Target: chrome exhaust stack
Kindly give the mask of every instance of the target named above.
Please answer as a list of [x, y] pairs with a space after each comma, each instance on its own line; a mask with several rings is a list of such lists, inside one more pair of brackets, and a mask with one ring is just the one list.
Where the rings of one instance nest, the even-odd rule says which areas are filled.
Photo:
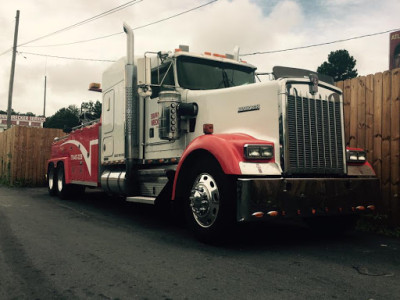
[[126, 165], [125, 186], [125, 192], [129, 197], [135, 193], [133, 181], [134, 173], [134, 161], [138, 156], [139, 147], [138, 142], [138, 107], [137, 84], [137, 76], [134, 61], [134, 35], [132, 30], [128, 24], [124, 22], [123, 27], [127, 37], [127, 61], [125, 67], [125, 121], [125, 161]]

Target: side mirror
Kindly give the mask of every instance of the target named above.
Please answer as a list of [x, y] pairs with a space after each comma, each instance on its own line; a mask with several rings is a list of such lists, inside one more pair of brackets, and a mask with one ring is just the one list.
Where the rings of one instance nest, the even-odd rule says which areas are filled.
[[143, 57], [145, 58], [139, 58], [137, 62], [137, 74], [138, 86], [149, 85], [151, 84], [151, 62], [150, 58], [149, 58]]

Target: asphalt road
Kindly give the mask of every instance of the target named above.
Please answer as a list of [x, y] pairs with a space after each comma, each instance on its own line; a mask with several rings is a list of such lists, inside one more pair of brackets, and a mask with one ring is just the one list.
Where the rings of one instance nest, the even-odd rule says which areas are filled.
[[185, 229], [163, 219], [156, 214], [154, 208], [141, 205], [117, 202], [96, 191], [91, 191], [83, 197], [68, 202], [48, 196], [45, 188], [23, 189], [0, 187], [0, 299], [366, 299], [400, 299], [400, 240], [364, 233], [357, 233], [337, 238], [318, 237], [301, 225], [272, 225], [241, 228], [236, 239], [223, 245], [213, 246], [200, 243]]

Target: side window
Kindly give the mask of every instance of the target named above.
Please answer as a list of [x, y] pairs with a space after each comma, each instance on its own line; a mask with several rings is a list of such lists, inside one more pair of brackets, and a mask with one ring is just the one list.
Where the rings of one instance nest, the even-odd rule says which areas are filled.
[[175, 86], [173, 69], [173, 65], [171, 61], [167, 63], [162, 65], [158, 67], [153, 69], [151, 73], [152, 93], [151, 98], [155, 98], [159, 96], [159, 92], [166, 88], [163, 86]]

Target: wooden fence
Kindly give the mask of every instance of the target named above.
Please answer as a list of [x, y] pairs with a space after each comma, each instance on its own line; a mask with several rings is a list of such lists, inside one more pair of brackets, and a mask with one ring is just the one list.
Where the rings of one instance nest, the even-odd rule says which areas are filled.
[[399, 159], [400, 147], [400, 69], [393, 70], [339, 82], [335, 84], [343, 90], [344, 100], [345, 138], [348, 145], [352, 147], [357, 147], [366, 149], [369, 161], [375, 170], [381, 182], [382, 201], [377, 205], [380, 212], [388, 215], [393, 223], [399, 225], [400, 223], [400, 201], [399, 196], [400, 188], [399, 184], [400, 168], [400, 161]]
[[45, 184], [46, 164], [47, 159], [49, 159], [51, 151], [51, 144], [55, 137], [64, 135], [61, 129], [50, 129], [15, 126], [4, 132], [0, 133], [0, 179], [7, 184], [18, 185], [40, 186]]

